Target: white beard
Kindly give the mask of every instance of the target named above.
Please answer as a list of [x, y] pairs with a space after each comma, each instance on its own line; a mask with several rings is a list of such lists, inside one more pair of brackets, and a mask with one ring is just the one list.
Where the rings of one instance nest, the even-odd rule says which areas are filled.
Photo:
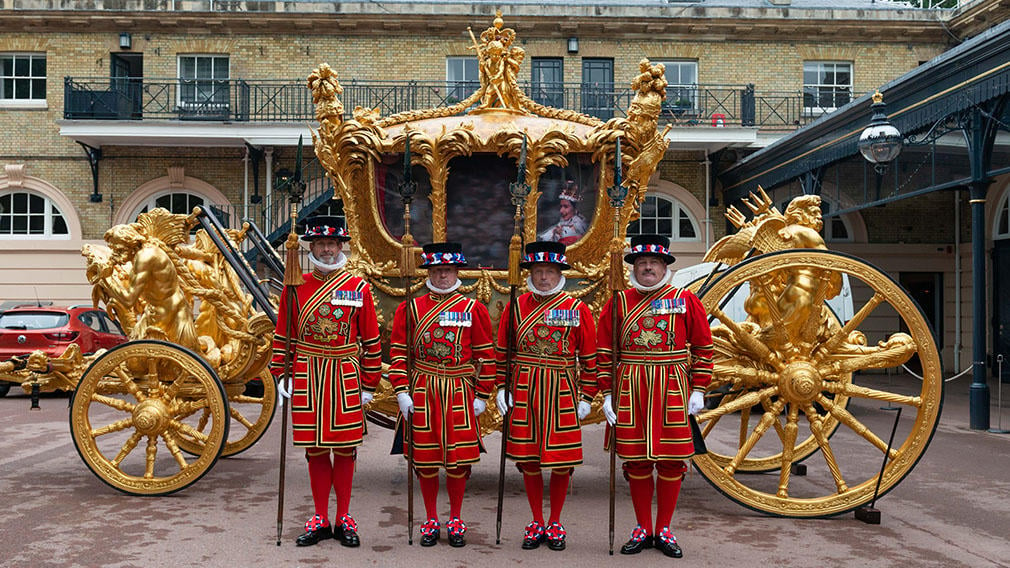
[[344, 267], [346, 264], [348, 259], [343, 252], [338, 252], [338, 254], [336, 262], [332, 264], [327, 264], [317, 259], [309, 252], [308, 259], [312, 265], [322, 273], [327, 274]]
[[444, 289], [436, 287], [431, 281], [430, 279], [426, 279], [425, 285], [434, 293], [444, 295], [449, 294], [457, 290], [461, 285], [461, 280], [457, 279], [454, 284], [449, 287]]
[[549, 290], [545, 291], [541, 291], [534, 286], [532, 279], [529, 275], [526, 283], [529, 291], [534, 294], [542, 297], [551, 296], [561, 291], [564, 287], [566, 283], [566, 278], [562, 274], [559, 281], [559, 282], [556, 286]]
[[639, 283], [636, 279], [633, 270], [629, 276], [629, 280], [632, 286], [637, 290], [644, 293], [652, 292], [666, 285], [672, 279], [673, 272], [667, 267], [665, 275], [655, 284], [651, 286], [645, 286]]

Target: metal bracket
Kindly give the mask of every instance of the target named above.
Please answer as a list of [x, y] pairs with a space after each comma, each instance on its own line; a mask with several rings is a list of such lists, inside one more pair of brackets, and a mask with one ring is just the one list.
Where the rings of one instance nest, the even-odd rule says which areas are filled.
[[101, 148], [92, 147], [82, 142], [77, 142], [84, 150], [88, 158], [93, 180], [93, 191], [89, 198], [90, 203], [101, 203], [103, 199], [101, 193], [99, 193], [99, 172], [98, 168], [99, 162], [102, 157], [102, 153]]

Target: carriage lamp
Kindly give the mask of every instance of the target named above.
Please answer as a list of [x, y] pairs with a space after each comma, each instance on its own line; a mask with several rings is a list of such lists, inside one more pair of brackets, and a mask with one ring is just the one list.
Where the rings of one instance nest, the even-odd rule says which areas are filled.
[[579, 49], [579, 39], [576, 35], [568, 38], [567, 43], [567, 51], [570, 53], [578, 53]]
[[885, 111], [886, 107], [881, 93], [877, 91], [872, 98], [874, 102], [871, 106], [873, 113], [870, 125], [863, 130], [858, 142], [857, 147], [866, 160], [873, 164], [876, 171], [882, 173], [883, 168], [897, 157], [902, 150], [903, 138], [900, 132], [889, 121]]
[[132, 45], [132, 35], [128, 32], [121, 32], [119, 35], [119, 47], [122, 49], [130, 49]]

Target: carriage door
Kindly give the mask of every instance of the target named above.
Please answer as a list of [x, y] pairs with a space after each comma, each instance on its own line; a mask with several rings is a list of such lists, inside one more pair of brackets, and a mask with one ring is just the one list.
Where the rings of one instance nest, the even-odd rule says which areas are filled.
[[1010, 239], [993, 240], [994, 246], [992, 254], [993, 280], [992, 300], [993, 304], [993, 356], [991, 367], [994, 376], [997, 371], [996, 356], [1000, 354], [1004, 356], [1001, 381], [1005, 383], [1010, 383]]
[[110, 53], [111, 77], [110, 92], [115, 93], [116, 103], [116, 115], [120, 118], [142, 118], [143, 53]]
[[614, 90], [613, 59], [609, 58], [584, 58], [582, 73], [582, 112], [605, 121], [613, 117], [614, 111]]

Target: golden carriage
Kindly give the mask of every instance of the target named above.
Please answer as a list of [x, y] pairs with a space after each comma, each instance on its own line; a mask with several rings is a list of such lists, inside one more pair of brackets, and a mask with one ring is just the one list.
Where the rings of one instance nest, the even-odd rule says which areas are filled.
[[[834, 515], [860, 506], [897, 485], [921, 457], [938, 422], [943, 386], [938, 350], [920, 309], [890, 277], [861, 260], [825, 249], [817, 197], [801, 197], [780, 213], [761, 192], [749, 199], [750, 218], [731, 208], [727, 215], [740, 231], [721, 240], [705, 256], [713, 268], [691, 285], [711, 314], [717, 361], [707, 410], [698, 416], [710, 452], [693, 458], [697, 468], [716, 488], [740, 504], [771, 514], [801, 517]], [[634, 97], [623, 116], [605, 122], [577, 112], [541, 106], [519, 89], [516, 78], [526, 55], [500, 17], [473, 41], [480, 63], [480, 89], [452, 105], [383, 117], [373, 110], [356, 108], [346, 121], [336, 72], [324, 63], [308, 77], [319, 126], [313, 133], [315, 151], [334, 187], [352, 235], [349, 269], [371, 282], [386, 338], [396, 303], [423, 286], [423, 272], [412, 269], [416, 241], [464, 240], [473, 268], [461, 272], [464, 292], [487, 304], [496, 320], [508, 295], [506, 254], [513, 218], [508, 182], [523, 181], [532, 189], [518, 206], [521, 237], [534, 241], [550, 223], [546, 217], [574, 179], [581, 187], [586, 229], [569, 247], [568, 289], [598, 313], [610, 293], [606, 280], [611, 257], [622, 253], [628, 223], [635, 219], [650, 179], [667, 149], [666, 132], [657, 130], [666, 85], [662, 67], [643, 60], [633, 83]], [[158, 324], [152, 305], [123, 291], [132, 267], [115, 262], [116, 233], [105, 256], [91, 250], [89, 272], [99, 300], [136, 340], [87, 362], [73, 354], [40, 366], [23, 383], [61, 373], [75, 390], [71, 426], [82, 457], [99, 477], [123, 491], [155, 495], [181, 489], [201, 476], [219, 456], [243, 450], [259, 438], [271, 418], [276, 393], [270, 379], [261, 398], [245, 395], [246, 382], [263, 377], [272, 326], [238, 285], [242, 270], [221, 262], [200, 240], [216, 236], [236, 245], [246, 234], [211, 227], [193, 246], [187, 243], [192, 216], [171, 222], [184, 228], [154, 240], [175, 268], [184, 304], [200, 306], [184, 315], [182, 328]], [[896, 403], [912, 414], [891, 449], [876, 432], [890, 424], [869, 406]], [[894, 372], [913, 359], [922, 367], [922, 383], [883, 386], [862, 380], [878, 372]], [[402, 222], [404, 207], [393, 188], [407, 177], [418, 179], [422, 191]], [[606, 189], [613, 185], [618, 155], [628, 196], [613, 212]], [[394, 417], [398, 409], [387, 388], [372, 402], [372, 411]], [[839, 315], [830, 302], [849, 293], [859, 308]], [[824, 464], [800, 478], [801, 462], [819, 452]], [[493, 406], [481, 419], [485, 433], [497, 428], [501, 420]], [[141, 454], [140, 471], [127, 473], [127, 462]], [[228, 437], [229, 418], [243, 427]], [[590, 422], [602, 420], [598, 400]], [[103, 438], [122, 437], [102, 450]], [[401, 169], [409, 137], [409, 161]], [[133, 450], [146, 437], [146, 451]], [[860, 330], [873, 319], [874, 331]]]

